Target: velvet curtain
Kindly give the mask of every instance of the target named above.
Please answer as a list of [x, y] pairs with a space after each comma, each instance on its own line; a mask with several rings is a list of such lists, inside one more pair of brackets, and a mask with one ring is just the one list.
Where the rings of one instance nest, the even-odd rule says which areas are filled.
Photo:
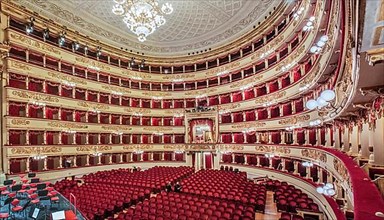
[[229, 113], [225, 113], [227, 114], [221, 114], [221, 123], [231, 123], [231, 114]]
[[209, 102], [208, 106], [209, 104], [209, 106], [218, 105], [219, 103], [219, 101], [218, 96], [212, 96], [208, 98]]
[[230, 96], [230, 94], [222, 94], [224, 95], [220, 95], [220, 103], [223, 104], [229, 103], [231, 101]]
[[151, 100], [143, 99], [141, 99], [141, 107], [144, 108], [150, 108], [150, 106]]
[[212, 169], [213, 162], [213, 158], [212, 153], [208, 152], [206, 152], [204, 153], [205, 161], [205, 168], [208, 169]]
[[251, 99], [255, 97], [255, 95], [254, 88], [252, 88], [244, 90], [244, 96], [245, 100]]
[[121, 99], [121, 105], [124, 106], [129, 106], [130, 104], [130, 99], [131, 98], [127, 97], [122, 96]]
[[241, 112], [234, 112], [233, 114], [232, 112], [234, 122], [243, 122], [243, 113]]
[[195, 138], [193, 138], [197, 135], [195, 134], [196, 130], [196, 127], [199, 126], [207, 126], [209, 127], [209, 131], [211, 135], [210, 139], [211, 139], [212, 142], [214, 137], [213, 124], [213, 120], [207, 119], [197, 119], [190, 121], [189, 128], [189, 134], [190, 140], [195, 141]]
[[9, 85], [12, 87], [16, 88], [25, 89], [26, 87], [26, 77], [21, 75], [10, 73], [9, 80]]

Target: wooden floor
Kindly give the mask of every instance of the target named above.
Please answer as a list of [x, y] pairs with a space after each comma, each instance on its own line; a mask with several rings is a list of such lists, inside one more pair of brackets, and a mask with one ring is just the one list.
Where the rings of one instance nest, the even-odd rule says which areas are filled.
[[280, 217], [280, 213], [277, 212], [277, 208], [276, 205], [273, 200], [273, 192], [269, 191], [267, 191], [266, 206], [265, 210], [265, 214], [260, 213], [256, 213], [256, 215], [255, 219], [258, 220], [278, 220]]

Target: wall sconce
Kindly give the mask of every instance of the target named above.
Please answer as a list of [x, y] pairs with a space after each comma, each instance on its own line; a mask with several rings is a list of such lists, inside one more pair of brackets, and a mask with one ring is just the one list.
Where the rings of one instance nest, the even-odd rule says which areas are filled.
[[29, 35], [29, 34], [33, 33], [34, 29], [34, 23], [35, 19], [32, 17], [31, 16], [30, 20], [26, 25], [26, 29], [25, 29], [27, 34]]
[[332, 90], [324, 90], [316, 100], [312, 99], [307, 101], [306, 103], [306, 107], [310, 110], [312, 110], [316, 108], [320, 109], [329, 105], [330, 105], [330, 101], [332, 101], [336, 96], [335, 92]]

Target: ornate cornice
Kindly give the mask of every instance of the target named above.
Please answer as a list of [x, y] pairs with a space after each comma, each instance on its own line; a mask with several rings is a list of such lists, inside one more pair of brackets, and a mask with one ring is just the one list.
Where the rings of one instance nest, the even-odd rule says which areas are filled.
[[17, 155], [29, 155], [36, 154], [40, 153], [45, 154], [59, 153], [62, 152], [62, 147], [52, 146], [48, 146], [46, 147], [23, 147], [11, 148], [11, 153]]

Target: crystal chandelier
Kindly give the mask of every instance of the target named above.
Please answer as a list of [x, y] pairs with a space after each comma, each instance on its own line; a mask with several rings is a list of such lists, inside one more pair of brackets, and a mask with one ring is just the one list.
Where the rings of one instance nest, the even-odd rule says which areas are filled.
[[147, 36], [151, 34], [159, 27], [165, 24], [166, 20], [165, 21], [164, 15], [168, 15], [173, 12], [173, 8], [170, 3], [166, 3], [160, 6], [157, 0], [114, 0], [115, 4], [112, 9], [112, 11], [115, 15], [122, 16], [124, 22], [131, 31], [138, 36], [138, 40], [141, 42], [145, 41]]

